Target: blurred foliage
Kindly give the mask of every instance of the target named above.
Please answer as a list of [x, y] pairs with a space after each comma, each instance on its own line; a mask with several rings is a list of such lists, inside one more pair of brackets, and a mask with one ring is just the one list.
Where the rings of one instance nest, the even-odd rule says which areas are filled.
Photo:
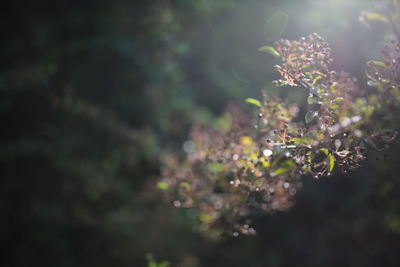
[[[276, 90], [269, 83], [278, 77], [272, 67], [277, 60], [257, 50], [262, 45], [272, 46], [274, 40], [265, 40], [264, 30], [287, 14], [287, 25], [279, 29], [268, 29], [277, 38], [295, 39], [315, 31], [326, 38], [333, 48], [333, 69], [344, 69], [364, 82], [364, 63], [371, 58], [378, 59], [383, 44], [391, 35], [392, 29], [384, 22], [371, 23], [368, 29], [357, 21], [361, 11], [374, 12], [375, 0], [300, 1], [229, 0], [213, 1], [158, 0], [136, 1], [120, 0], [56, 1], [8, 1], [2, 5], [0, 87], [0, 116], [2, 123], [0, 150], [0, 231], [3, 266], [147, 266], [146, 253], [152, 253], [157, 260], [155, 264], [170, 262], [170, 266], [383, 266], [397, 266], [400, 229], [398, 162], [398, 148], [389, 149], [387, 158], [381, 155], [354, 176], [346, 177], [337, 176], [317, 182], [305, 178], [303, 189], [296, 196], [296, 205], [288, 212], [278, 213], [274, 216], [256, 215], [252, 219], [259, 233], [254, 236], [211, 242], [192, 231], [197, 224], [190, 212], [164, 205], [157, 180], [161, 160], [167, 151], [183, 152], [194, 146], [186, 140], [192, 124], [202, 123], [223, 131], [231, 126], [232, 118], [223, 113], [229, 102], [244, 102], [247, 97], [256, 98], [259, 90], [263, 88], [291, 101], [300, 103], [307, 94], [285, 90]], [[211, 171], [218, 173], [220, 165], [209, 165]]]
[[157, 262], [154, 258], [152, 254], [147, 254], [146, 257], [148, 261], [148, 267], [169, 267], [170, 265], [171, 264], [167, 261], [165, 261], [158, 263]]

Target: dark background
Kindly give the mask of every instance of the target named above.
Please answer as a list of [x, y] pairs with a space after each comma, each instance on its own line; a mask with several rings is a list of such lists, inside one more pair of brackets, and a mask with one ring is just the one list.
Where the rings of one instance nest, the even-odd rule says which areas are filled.
[[[348, 71], [360, 80], [361, 87], [365, 87], [364, 66], [367, 59], [377, 59], [391, 29], [383, 23], [372, 23], [368, 27], [357, 20], [362, 10], [374, 10], [375, 1], [357, 0], [318, 1], [206, 0], [191, 1], [187, 0], [88, 0], [8, 1], [1, 6], [0, 81], [0, 237], [2, 266], [147, 266], [146, 254], [151, 252], [158, 261], [168, 260], [173, 266], [397, 266], [400, 261], [400, 157], [398, 145], [392, 145], [386, 162], [381, 155], [373, 155], [359, 172], [346, 176], [337, 175], [318, 180], [305, 176], [303, 189], [296, 197], [297, 204], [286, 212], [255, 217], [257, 235], [211, 241], [194, 232], [190, 220], [184, 210], [178, 210], [163, 202], [162, 193], [154, 187], [160, 168], [159, 158], [167, 151], [180, 151], [193, 122], [210, 123], [222, 113], [228, 103], [244, 103], [245, 97], [256, 97], [260, 89], [265, 89], [297, 103], [304, 104], [304, 92], [297, 88], [272, 88], [271, 81], [278, 76], [272, 67], [279, 62], [267, 54], [256, 51], [261, 45], [270, 45], [280, 37], [294, 39], [316, 32], [328, 40], [333, 50], [334, 69]], [[276, 14], [287, 14], [288, 22], [272, 23], [270, 18]]]

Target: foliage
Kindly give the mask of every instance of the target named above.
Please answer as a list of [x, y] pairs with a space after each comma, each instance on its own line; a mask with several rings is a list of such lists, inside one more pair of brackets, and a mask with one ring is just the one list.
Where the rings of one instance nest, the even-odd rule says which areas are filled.
[[335, 170], [345, 173], [358, 169], [362, 161], [366, 159], [369, 149], [382, 150], [397, 137], [397, 130], [388, 128], [392, 126], [399, 106], [398, 64], [400, 49], [398, 44], [393, 42], [383, 50], [384, 61], [369, 61], [367, 65], [368, 90], [361, 90], [357, 85], [355, 79], [345, 72], [336, 72], [329, 69], [332, 60], [328, 44], [317, 33], [297, 41], [281, 40], [276, 43], [275, 49], [269, 47], [261, 49], [281, 56], [282, 64], [274, 67], [282, 77], [273, 83], [277, 86], [289, 86], [302, 88], [308, 92], [307, 106], [304, 120], [296, 120], [299, 107], [290, 106], [278, 98], [268, 97], [265, 93], [261, 93], [261, 101], [249, 98], [247, 102], [257, 107], [257, 119], [252, 119], [243, 111], [231, 108], [228, 113], [233, 120], [229, 129], [218, 130], [196, 125], [191, 133], [192, 150], [187, 150], [186, 160], [180, 161], [171, 155], [165, 158], [162, 183], [167, 185], [175, 207], [193, 208], [200, 222], [199, 229], [213, 238], [219, 238], [224, 231], [236, 236], [240, 233], [253, 235], [255, 231], [247, 218], [253, 211], [275, 211], [288, 209], [292, 204], [291, 200], [302, 185], [300, 178], [304, 175], [311, 175], [316, 178], [332, 175]]
[[[163, 197], [182, 207], [183, 199], [175, 198], [176, 188], [158, 179], [161, 163], [175, 161], [178, 168], [188, 154], [197, 154], [194, 139], [185, 141], [192, 125], [198, 129], [199, 135], [220, 136], [224, 139], [234, 126], [238, 132], [233, 143], [241, 154], [250, 156], [244, 147], [258, 149], [261, 136], [253, 126], [263, 127], [258, 108], [264, 109], [263, 98], [256, 95], [261, 87], [266, 89], [270, 102], [281, 104], [293, 114], [293, 124], [306, 129], [305, 116], [308, 111], [309, 126], [318, 123], [318, 117], [312, 107], [296, 111], [295, 103], [303, 106], [309, 90], [283, 90], [264, 84], [276, 78], [277, 74], [272, 67], [281, 55], [270, 45], [278, 38], [294, 39], [304, 33], [317, 32], [329, 40], [335, 60], [329, 68], [344, 69], [359, 79], [364, 90], [363, 65], [368, 58], [376, 59], [379, 71], [386, 75], [377, 55], [388, 35], [389, 21], [380, 20], [366, 28], [356, 22], [360, 9], [372, 10], [375, 0], [298, 1], [174, 0], [58, 1], [43, 0], [29, 2], [7, 1], [3, 4], [0, 79], [0, 116], [3, 126], [0, 135], [0, 209], [2, 216], [0, 227], [2, 262], [7, 266], [148, 266], [147, 252], [153, 252], [153, 265], [167, 260], [176, 267], [227, 266], [397, 266], [399, 261], [398, 249], [400, 242], [399, 175], [400, 161], [398, 144], [383, 153], [370, 152], [368, 163], [352, 175], [344, 178], [335, 160], [333, 173], [336, 178], [315, 180], [310, 176], [291, 182], [289, 189], [301, 186], [292, 197], [282, 190], [280, 197], [249, 207], [239, 200], [231, 202], [250, 214], [222, 222], [219, 218], [210, 224], [202, 223], [213, 220], [205, 210], [200, 219], [197, 207], [176, 209], [172, 204], [161, 201]], [[219, 242], [212, 242], [193, 232], [193, 227], [214, 238], [224, 235], [218, 229], [232, 233], [241, 231], [240, 225], [250, 233], [256, 227], [257, 235], [226, 238]], [[224, 178], [224, 165], [213, 159], [207, 164], [201, 161], [205, 175]], [[232, 102], [243, 102], [249, 96], [248, 107], [225, 106]], [[285, 182], [285, 173], [275, 176], [275, 183]], [[327, 158], [323, 149], [319, 155], [331, 163], [335, 156]], [[279, 151], [265, 151], [271, 160]], [[396, 7], [392, 7], [393, 19], [397, 25]], [[375, 121], [392, 128], [389, 118], [387, 123], [380, 120]], [[261, 49], [267, 54], [256, 50], [265, 43], [266, 38], [269, 44]], [[297, 204], [287, 212], [277, 212], [292, 205]], [[247, 166], [249, 160], [241, 158], [241, 164]], [[212, 141], [206, 154], [213, 153]], [[222, 187], [215, 187], [215, 193], [222, 193]], [[248, 192], [238, 185], [237, 191]], [[388, 15], [379, 8], [376, 13]], [[238, 119], [244, 123], [236, 127]], [[253, 190], [250, 197], [258, 197]]]

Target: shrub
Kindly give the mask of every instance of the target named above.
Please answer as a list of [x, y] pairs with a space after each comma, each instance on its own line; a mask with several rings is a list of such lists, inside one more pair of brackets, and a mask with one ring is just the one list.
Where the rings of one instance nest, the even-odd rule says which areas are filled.
[[[189, 208], [198, 225], [198, 229], [213, 238], [219, 238], [224, 232], [232, 235], [256, 233], [247, 216], [255, 212], [269, 212], [286, 210], [293, 205], [292, 198], [302, 185], [301, 176], [310, 175], [316, 178], [329, 176], [336, 172], [348, 173], [359, 168], [361, 162], [366, 159], [370, 150], [382, 151], [397, 137], [395, 122], [400, 100], [398, 68], [400, 57], [400, 45], [394, 41], [385, 46], [383, 53], [383, 61], [372, 60], [367, 63], [366, 73], [369, 87], [360, 89], [356, 80], [347, 73], [330, 70], [329, 66], [332, 60], [328, 43], [316, 33], [296, 41], [280, 40], [272, 47], [262, 47], [261, 49], [281, 58], [283, 64], [275, 66], [282, 79], [272, 82], [277, 86], [291, 86], [308, 92], [307, 105], [304, 111], [295, 105], [289, 104], [276, 97], [268, 96], [262, 91], [259, 100], [250, 98], [245, 101], [255, 106], [257, 116], [252, 118], [251, 113], [233, 106], [229, 107], [224, 117], [226, 121], [220, 127], [194, 126], [189, 141], [184, 144], [185, 158], [170, 154], [163, 158], [162, 179], [158, 184], [159, 188], [166, 191], [169, 198], [176, 207]], [[297, 114], [305, 114], [304, 120]]]

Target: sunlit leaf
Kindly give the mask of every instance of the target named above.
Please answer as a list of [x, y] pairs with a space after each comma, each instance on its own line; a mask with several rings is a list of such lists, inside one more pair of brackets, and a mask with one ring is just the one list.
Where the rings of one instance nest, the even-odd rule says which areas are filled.
[[302, 140], [302, 139], [294, 137], [295, 138], [291, 138], [290, 141], [292, 141], [296, 143], [300, 143]]
[[320, 151], [324, 153], [324, 154], [328, 156], [329, 152], [330, 151], [326, 148], [321, 148]]
[[167, 183], [163, 182], [158, 182], [157, 185], [158, 188], [162, 190], [167, 190], [169, 189], [169, 185]]
[[341, 107], [338, 105], [332, 105], [330, 108], [334, 110], [337, 110]]
[[287, 160], [281, 164], [281, 167], [274, 171], [274, 172], [270, 175], [274, 177], [275, 176], [289, 172], [291, 169], [295, 164], [293, 161], [289, 160]]
[[388, 22], [388, 19], [383, 14], [375, 12], [363, 12], [361, 16], [362, 16], [362, 18], [372, 21], [377, 21]]
[[268, 168], [270, 165], [270, 163], [266, 158], [262, 157], [261, 156], [260, 161], [261, 163], [264, 168]]
[[315, 86], [316, 83], [321, 79], [322, 79], [322, 76], [320, 75], [316, 77], [313, 81], [312, 85]]
[[335, 103], [340, 103], [344, 101], [345, 100], [344, 97], [338, 97], [333, 100]]
[[267, 52], [276, 57], [280, 57], [280, 54], [279, 53], [274, 47], [270, 46], [263, 46], [259, 48], [258, 51], [260, 51]]
[[253, 141], [251, 137], [247, 136], [242, 136], [240, 139], [240, 143], [244, 145], [252, 145], [253, 143]]
[[384, 62], [375, 60], [372, 60], [368, 61], [368, 63], [373, 64], [377, 66], [384, 67], [386, 67], [386, 64]]
[[313, 164], [312, 163], [311, 150], [310, 152], [309, 150], [306, 154], [307, 159], [307, 163], [309, 164]]
[[328, 156], [329, 158], [329, 172], [332, 172], [334, 168], [335, 163], [335, 159], [334, 157], [330, 152]]
[[261, 102], [259, 100], [252, 98], [247, 98], [246, 101], [247, 103], [252, 104], [258, 107], [261, 107]]

